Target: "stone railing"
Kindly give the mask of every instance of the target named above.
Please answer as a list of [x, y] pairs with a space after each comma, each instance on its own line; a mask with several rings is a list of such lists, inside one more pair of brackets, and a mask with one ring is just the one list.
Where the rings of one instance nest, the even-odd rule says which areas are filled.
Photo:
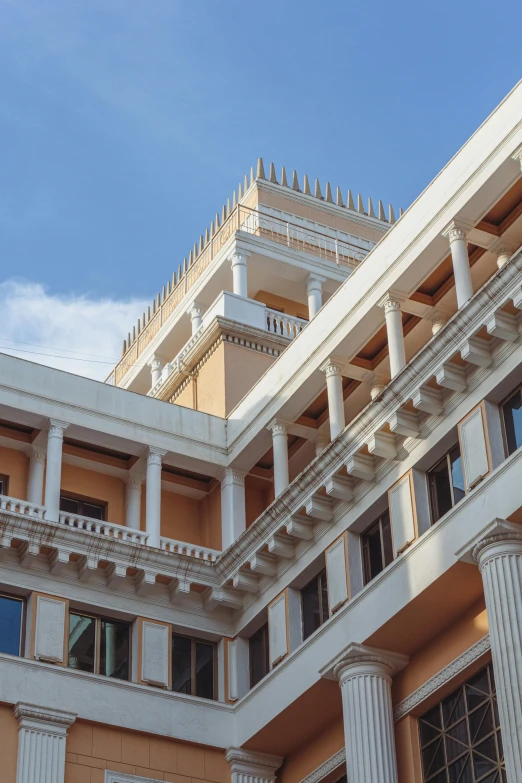
[[266, 307], [266, 317], [267, 331], [287, 338], [292, 340], [299, 334], [308, 323], [307, 320], [287, 315]]
[[148, 533], [123, 526], [70, 513], [60, 512], [59, 517], [59, 523], [65, 526], [81, 530], [132, 543], [142, 544], [146, 544], [148, 539]]
[[43, 506], [7, 496], [0, 495], [0, 511], [8, 511], [26, 515], [41, 519], [42, 520], [45, 510]]
[[185, 555], [211, 563], [215, 561], [220, 554], [220, 551], [197, 545], [184, 543], [179, 541], [164, 537], [161, 537], [160, 542], [160, 549], [164, 551], [181, 555]]

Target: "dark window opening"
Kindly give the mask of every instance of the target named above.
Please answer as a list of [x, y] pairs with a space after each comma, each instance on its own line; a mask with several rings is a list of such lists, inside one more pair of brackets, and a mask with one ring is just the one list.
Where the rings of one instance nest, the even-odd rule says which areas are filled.
[[60, 495], [60, 511], [67, 513], [79, 515], [98, 520], [105, 521], [106, 509], [106, 504], [102, 502], [89, 500], [89, 499], [76, 498], [64, 495]]
[[393, 561], [393, 550], [391, 529], [389, 512], [387, 509], [384, 514], [370, 526], [362, 536], [363, 561], [364, 579], [366, 585], [369, 582], [374, 578], [387, 566]]
[[6, 476], [0, 475], [0, 495], [8, 495], [8, 477]]
[[522, 388], [518, 388], [502, 406], [503, 419], [508, 453], [510, 455], [522, 446]]
[[307, 638], [328, 619], [328, 599], [326, 569], [323, 569], [320, 573], [309, 582], [301, 591], [302, 612], [303, 641]]
[[428, 473], [428, 479], [432, 519], [432, 523], [436, 522], [465, 496], [462, 462], [459, 445], [455, 445]]
[[215, 699], [215, 644], [175, 634], [172, 638], [172, 691], [198, 696], [207, 699]]
[[268, 623], [266, 623], [255, 633], [252, 636], [249, 641], [250, 667], [250, 678], [251, 688], [255, 685], [269, 673], [269, 652], [268, 629]]
[[22, 599], [4, 595], [0, 595], [0, 652], [16, 656], [21, 656], [23, 622], [23, 615], [24, 603]]
[[130, 644], [130, 627], [127, 623], [71, 612], [69, 626], [68, 661], [69, 668], [95, 673], [114, 678], [125, 680], [129, 680]]

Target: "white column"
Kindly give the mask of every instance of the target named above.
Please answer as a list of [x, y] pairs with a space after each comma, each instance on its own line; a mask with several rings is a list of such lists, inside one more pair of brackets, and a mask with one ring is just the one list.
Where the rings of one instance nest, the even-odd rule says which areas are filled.
[[247, 273], [247, 255], [236, 253], [231, 257], [231, 262], [233, 277], [233, 293], [245, 298], [248, 298]]
[[390, 292], [383, 299], [380, 303], [384, 310], [387, 332], [390, 368], [391, 378], [395, 377], [404, 367], [406, 364], [405, 350], [400, 299]]
[[330, 359], [323, 367], [326, 377], [330, 431], [331, 440], [333, 440], [345, 429], [345, 417], [341, 367]]
[[393, 721], [391, 691], [393, 664], [383, 655], [361, 652], [361, 654], [350, 656], [341, 661], [335, 666], [334, 673], [340, 683], [342, 698], [345, 736], [347, 779], [349, 783], [398, 783]]
[[282, 422], [274, 421], [268, 427], [272, 433], [274, 468], [274, 491], [275, 497], [279, 496], [289, 484], [289, 463], [288, 452], [287, 429], [286, 425]]
[[519, 780], [522, 767], [522, 533], [512, 532], [487, 537], [473, 549], [473, 557], [478, 564], [482, 575], [487, 613], [502, 735], [508, 782], [513, 783]]
[[161, 525], [161, 474], [162, 458], [167, 452], [164, 450], [154, 447], [150, 447], [147, 459], [146, 482], [146, 531], [148, 534], [148, 545], [160, 548]]
[[140, 531], [141, 523], [141, 504], [142, 476], [137, 476], [129, 475], [126, 482], [126, 526]]
[[41, 506], [43, 502], [43, 491], [45, 467], [46, 453], [44, 449], [33, 446], [30, 460], [27, 491], [27, 498], [30, 503], [34, 503]]
[[148, 363], [151, 370], [151, 388], [153, 388], [159, 381], [161, 377], [162, 367], [162, 361], [154, 356]]
[[47, 451], [47, 465], [45, 477], [45, 508], [46, 506], [45, 518], [49, 520], [57, 522], [59, 515], [62, 457], [63, 435], [69, 424], [51, 418], [48, 432]]
[[196, 301], [194, 301], [188, 311], [191, 321], [191, 332], [193, 336], [200, 328], [202, 326], [204, 309], [202, 305]]
[[322, 300], [322, 293], [323, 283], [325, 282], [325, 278], [314, 274], [310, 274], [307, 279], [307, 291], [308, 301], [309, 319], [312, 320], [321, 308], [323, 303]]
[[224, 550], [230, 546], [246, 529], [245, 475], [246, 474], [233, 468], [226, 468], [224, 477], [221, 482], [221, 503], [222, 525], [222, 549]]
[[454, 221], [444, 230], [443, 235], [449, 239], [453, 266], [456, 292], [458, 307], [461, 308], [473, 295], [473, 291], [467, 246], [467, 242], [465, 230]]
[[63, 783], [65, 775], [65, 761], [67, 729], [76, 720], [76, 714], [31, 704], [19, 703], [14, 706], [14, 713], [19, 723], [18, 738], [18, 753], [16, 783]]
[[240, 748], [229, 748], [226, 752], [226, 759], [230, 766], [231, 772], [231, 783], [274, 783], [276, 778], [276, 772], [283, 762], [283, 757]]

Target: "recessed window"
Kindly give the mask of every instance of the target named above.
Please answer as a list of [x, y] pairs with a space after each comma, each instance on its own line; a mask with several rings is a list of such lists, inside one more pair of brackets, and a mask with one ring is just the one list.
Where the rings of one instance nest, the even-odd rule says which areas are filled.
[[130, 638], [130, 626], [126, 623], [79, 613], [70, 612], [69, 624], [68, 663], [69, 668], [90, 672], [124, 680], [129, 680]]
[[510, 455], [522, 446], [522, 388], [518, 388], [508, 399], [502, 406], [503, 417], [507, 449]]
[[301, 591], [302, 609], [303, 639], [307, 639], [317, 628], [328, 619], [328, 599], [326, 569], [323, 569], [320, 573], [309, 582]]
[[268, 674], [269, 670], [269, 652], [268, 629], [268, 623], [265, 623], [262, 627], [251, 636], [249, 642], [250, 668], [250, 679], [251, 687], [254, 686]]
[[0, 595], [0, 652], [17, 656], [21, 655], [23, 610], [24, 606], [23, 600], [15, 597]]
[[437, 521], [462, 499], [465, 495], [460, 448], [456, 444], [428, 473], [428, 478], [432, 519], [433, 524]]
[[8, 477], [6, 476], [0, 475], [0, 495], [8, 495]]
[[505, 783], [506, 778], [493, 669], [490, 664], [422, 716], [419, 721], [420, 739], [424, 783]]
[[72, 497], [65, 495], [60, 495], [60, 511], [67, 513], [83, 516], [98, 520], [105, 521], [106, 504], [101, 502], [84, 498]]
[[363, 563], [364, 577], [365, 585], [374, 578], [388, 565], [393, 561], [393, 550], [389, 511], [387, 509], [384, 514], [370, 526], [362, 536]]
[[208, 642], [174, 634], [172, 642], [172, 690], [178, 692], [197, 696], [208, 699], [215, 699], [215, 645]]

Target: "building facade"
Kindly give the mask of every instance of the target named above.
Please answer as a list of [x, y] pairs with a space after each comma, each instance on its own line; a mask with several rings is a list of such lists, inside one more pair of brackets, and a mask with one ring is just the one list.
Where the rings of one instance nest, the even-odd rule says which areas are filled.
[[1, 783], [199, 783], [400, 783], [516, 783], [522, 772], [522, 82], [506, 98], [404, 214], [344, 193], [258, 163], [124, 340], [122, 358], [104, 384], [5, 355], [0, 356], [0, 773]]

